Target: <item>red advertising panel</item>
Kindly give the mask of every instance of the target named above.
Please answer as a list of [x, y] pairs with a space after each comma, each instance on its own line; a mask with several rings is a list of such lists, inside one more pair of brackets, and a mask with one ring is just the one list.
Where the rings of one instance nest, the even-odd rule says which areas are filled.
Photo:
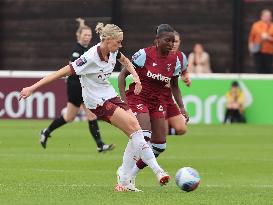
[[29, 119], [45, 119], [58, 117], [61, 113], [62, 109], [66, 106], [67, 100], [65, 80], [63, 79], [58, 80], [50, 84], [44, 86], [38, 90], [34, 92], [31, 96], [26, 99], [21, 99], [19, 102], [18, 99], [19, 95], [22, 88], [30, 85], [38, 81], [41, 78], [18, 78], [0, 77], [0, 119], [7, 119], [9, 118], [20, 119], [24, 118]]

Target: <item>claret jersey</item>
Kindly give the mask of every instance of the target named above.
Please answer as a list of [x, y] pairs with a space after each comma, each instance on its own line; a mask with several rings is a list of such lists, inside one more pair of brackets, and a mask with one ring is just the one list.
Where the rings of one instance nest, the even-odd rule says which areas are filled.
[[[185, 55], [180, 51], [174, 52], [170, 52], [168, 56], [164, 57], [159, 56], [156, 47], [152, 45], [152, 47], [145, 48], [140, 50], [132, 56], [132, 61], [139, 76], [142, 84], [142, 90], [139, 96], [145, 97], [149, 97], [153, 95], [159, 96], [165, 86], [170, 83], [171, 78], [178, 76], [187, 69], [187, 60]], [[134, 88], [134, 83], [129, 86], [129, 92], [133, 92]]]
[[80, 80], [82, 88], [82, 95], [84, 102], [85, 106], [90, 109], [96, 109], [99, 105], [101, 106], [107, 100], [116, 97], [117, 95], [116, 91], [108, 80], [112, 73], [116, 63], [116, 59], [120, 57], [119, 51], [110, 54], [108, 58], [108, 62], [102, 60], [99, 54], [100, 52], [100, 43], [91, 48], [76, 60], [70, 64], [73, 73], [81, 76]]

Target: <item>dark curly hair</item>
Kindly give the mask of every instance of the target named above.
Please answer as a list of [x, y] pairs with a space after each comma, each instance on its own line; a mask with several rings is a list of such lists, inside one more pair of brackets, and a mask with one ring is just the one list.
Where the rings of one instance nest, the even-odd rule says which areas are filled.
[[156, 35], [160, 36], [162, 34], [166, 32], [174, 32], [175, 30], [168, 24], [159, 24], [161, 25], [157, 26], [156, 33]]

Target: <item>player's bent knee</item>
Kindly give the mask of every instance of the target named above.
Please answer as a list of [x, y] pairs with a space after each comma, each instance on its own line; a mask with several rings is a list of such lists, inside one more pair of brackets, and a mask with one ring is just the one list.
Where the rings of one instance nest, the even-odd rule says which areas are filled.
[[186, 134], [186, 130], [187, 132], [186, 128], [180, 128], [176, 129], [176, 135], [182, 135]]
[[179, 123], [181, 124], [176, 124], [172, 127], [175, 129], [175, 135], [184, 135], [185, 134], [187, 130], [187, 126], [184, 124]]

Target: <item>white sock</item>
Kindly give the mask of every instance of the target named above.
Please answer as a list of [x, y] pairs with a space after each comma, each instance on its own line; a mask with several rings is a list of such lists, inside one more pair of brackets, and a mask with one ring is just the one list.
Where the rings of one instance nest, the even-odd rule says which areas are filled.
[[136, 163], [135, 158], [140, 156], [137, 156], [138, 154], [134, 148], [133, 144], [131, 139], [129, 139], [128, 143], [124, 152], [122, 165], [121, 166], [121, 171], [125, 174], [129, 173], [129, 171], [130, 173], [135, 164]]
[[136, 163], [131, 170], [131, 171], [130, 173], [131, 177], [136, 177], [137, 173], [141, 170], [137, 167]]
[[138, 151], [140, 156], [143, 161], [144, 162], [152, 169], [154, 173], [157, 173], [161, 169], [156, 159], [152, 150], [145, 140], [143, 134], [141, 130], [138, 130], [138, 131], [132, 134], [131, 135], [132, 143], [136, 151]]

